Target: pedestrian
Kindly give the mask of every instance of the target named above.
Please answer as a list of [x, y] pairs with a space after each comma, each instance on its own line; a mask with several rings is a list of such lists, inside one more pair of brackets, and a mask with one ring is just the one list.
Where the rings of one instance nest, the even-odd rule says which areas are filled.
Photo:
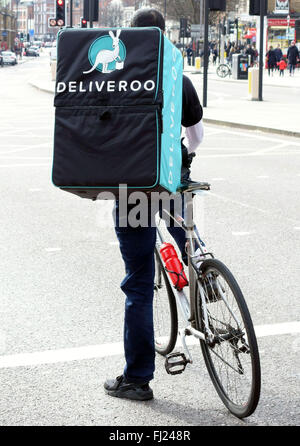
[[277, 65], [276, 62], [276, 56], [272, 46], [270, 46], [268, 51], [266, 54], [268, 70], [268, 73], [269, 77], [271, 72], [273, 77], [273, 72]]
[[212, 50], [213, 58], [213, 64], [216, 65], [216, 63], [218, 56], [218, 51], [216, 47]]
[[187, 54], [188, 64], [190, 66], [192, 65], [192, 61], [193, 53], [192, 45], [189, 45], [186, 51]]
[[231, 46], [231, 48], [229, 52], [228, 58], [228, 62], [231, 66], [232, 62], [232, 58], [233, 56], [236, 52], [235, 46]]
[[279, 64], [282, 59], [283, 55], [280, 45], [278, 45], [276, 49], [274, 51], [276, 58], [277, 69], [279, 69]]
[[[128, 217], [122, 214], [117, 200], [115, 208], [115, 230], [120, 244], [120, 248], [126, 270], [126, 276], [122, 283], [122, 289], [126, 296], [124, 328], [124, 347], [126, 364], [122, 375], [114, 379], [107, 380], [104, 385], [106, 393], [115, 397], [139, 400], [148, 400], [153, 398], [153, 393], [148, 383], [153, 379], [155, 360], [154, 332], [153, 321], [154, 269], [154, 253], [156, 242], [156, 227], [135, 227], [119, 225], [119, 220]], [[197, 94], [190, 79], [184, 76], [183, 85], [182, 126], [187, 127], [188, 149], [183, 146], [183, 164], [187, 166], [187, 176], [192, 157], [188, 155], [189, 151], [193, 152], [202, 140], [203, 131], [202, 122], [202, 108]], [[134, 27], [156, 26], [165, 32], [165, 21], [163, 15], [155, 9], [140, 9], [134, 15], [130, 25]], [[185, 254], [185, 232], [179, 227], [167, 228], [175, 238], [183, 257]]]
[[296, 45], [294, 40], [291, 44], [291, 45], [288, 50], [287, 55], [288, 59], [290, 76], [294, 75], [295, 69], [297, 64], [299, 60], [299, 51]]
[[254, 63], [256, 63], [258, 59], [258, 52], [255, 46], [256, 45], [252, 45], [252, 47], [254, 54]]
[[252, 67], [254, 63], [254, 59], [255, 53], [253, 49], [249, 43], [246, 48], [245, 53], [246, 55], [250, 56], [250, 63]]
[[280, 76], [284, 76], [284, 70], [286, 69], [287, 65], [283, 57], [282, 57], [280, 61], [278, 66], [279, 70], [279, 74]]

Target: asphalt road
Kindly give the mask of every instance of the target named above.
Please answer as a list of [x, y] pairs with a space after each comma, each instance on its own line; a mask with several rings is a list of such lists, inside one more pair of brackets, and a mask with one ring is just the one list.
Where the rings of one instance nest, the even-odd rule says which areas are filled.
[[119, 288], [124, 272], [110, 216], [111, 204], [95, 203], [78, 198], [55, 188], [51, 182], [51, 167], [54, 115], [52, 95], [34, 89], [27, 83], [48, 60], [41, 58], [17, 66], [0, 69], [1, 124], [0, 153], [0, 188], [2, 195], [0, 214], [1, 229], [0, 299], [0, 425], [139, 425], [143, 426], [234, 425], [299, 425], [300, 338], [299, 290], [300, 286], [299, 253], [300, 231], [299, 200], [300, 170], [300, 139], [207, 126], [204, 142], [193, 165], [193, 178], [212, 183], [212, 191], [200, 205], [201, 235], [218, 258], [222, 259], [235, 274], [244, 292], [257, 330], [262, 366], [262, 393], [260, 403], [254, 415], [242, 422], [228, 413], [212, 386], [198, 346], [192, 348], [196, 361], [182, 375], [171, 377], [165, 373], [163, 358], [157, 356], [155, 379], [152, 384], [156, 399], [145, 404], [111, 398], [105, 395], [102, 388], [105, 378], [118, 376], [123, 368], [122, 337], [124, 298]]

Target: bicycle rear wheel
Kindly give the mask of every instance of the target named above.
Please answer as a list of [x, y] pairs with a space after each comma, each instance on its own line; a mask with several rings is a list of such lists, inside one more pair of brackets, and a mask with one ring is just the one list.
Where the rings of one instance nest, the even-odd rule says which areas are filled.
[[238, 418], [243, 418], [252, 414], [256, 409], [260, 395], [261, 379], [259, 353], [255, 334], [249, 311], [240, 288], [232, 274], [224, 264], [214, 258], [203, 262], [201, 266], [201, 276], [200, 281], [201, 287], [197, 286], [196, 295], [196, 325], [199, 330], [205, 331], [205, 326], [203, 306], [201, 294], [206, 303], [208, 319], [208, 324], [213, 336], [211, 340], [200, 341], [202, 351], [209, 374], [216, 389], [225, 406]]
[[158, 249], [156, 247], [155, 252], [155, 269], [154, 292], [153, 311], [155, 343], [155, 350], [160, 354], [164, 356], [170, 353], [174, 348], [177, 340], [178, 324], [178, 318], [176, 300], [172, 289], [169, 283]]

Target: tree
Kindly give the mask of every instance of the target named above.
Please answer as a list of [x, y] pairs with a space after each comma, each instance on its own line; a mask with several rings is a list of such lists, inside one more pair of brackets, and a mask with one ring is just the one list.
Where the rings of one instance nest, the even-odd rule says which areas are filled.
[[119, 0], [112, 0], [108, 6], [107, 26], [110, 27], [117, 27], [122, 25], [123, 15], [123, 6], [121, 1]]
[[[188, 18], [191, 23], [198, 24], [200, 19], [200, 0], [167, 0], [166, 7], [167, 5], [167, 18], [170, 19], [178, 20], [182, 17]], [[164, 13], [165, 0], [153, 0], [148, 4], [157, 8], [163, 13]]]

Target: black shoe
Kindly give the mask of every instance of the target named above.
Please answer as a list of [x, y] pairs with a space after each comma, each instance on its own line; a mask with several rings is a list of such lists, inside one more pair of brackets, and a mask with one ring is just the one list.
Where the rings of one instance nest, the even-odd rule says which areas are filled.
[[120, 398], [125, 398], [135, 400], [139, 400], [141, 401], [153, 399], [153, 392], [148, 383], [139, 384], [135, 383], [128, 383], [123, 375], [121, 375], [115, 379], [107, 380], [104, 384], [105, 391], [108, 395]]

